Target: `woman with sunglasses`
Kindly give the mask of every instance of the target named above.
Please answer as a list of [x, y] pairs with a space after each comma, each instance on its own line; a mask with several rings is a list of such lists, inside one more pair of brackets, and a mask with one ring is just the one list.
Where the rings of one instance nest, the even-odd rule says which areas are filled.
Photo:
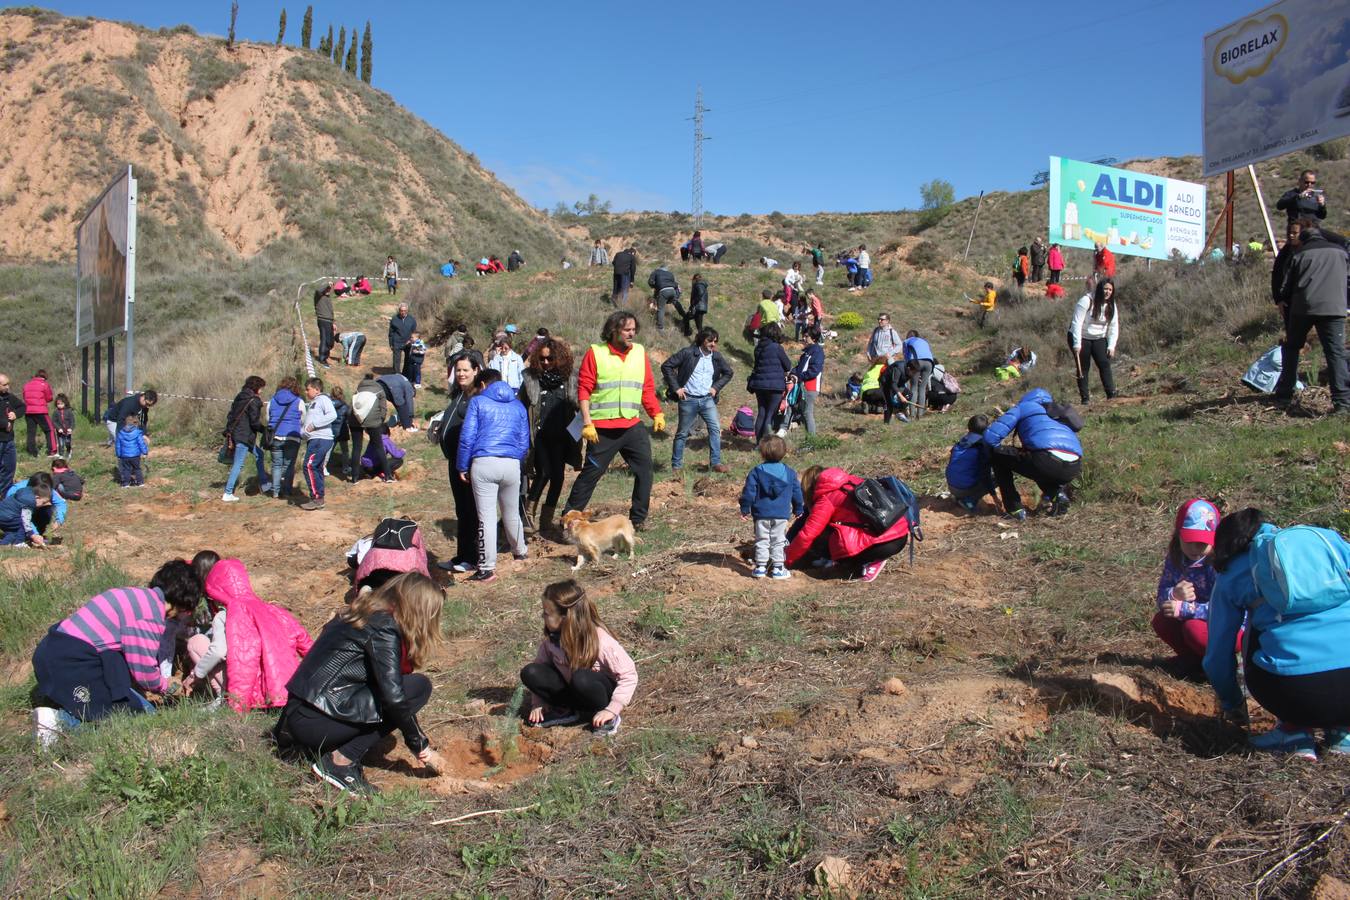
[[577, 383], [571, 350], [564, 342], [549, 336], [538, 343], [528, 358], [519, 397], [528, 409], [531, 435], [530, 453], [525, 462], [528, 486], [526, 496], [525, 520], [527, 529], [541, 531], [550, 528], [563, 485], [565, 467], [568, 463], [580, 468], [580, 445], [567, 430], [578, 414]]

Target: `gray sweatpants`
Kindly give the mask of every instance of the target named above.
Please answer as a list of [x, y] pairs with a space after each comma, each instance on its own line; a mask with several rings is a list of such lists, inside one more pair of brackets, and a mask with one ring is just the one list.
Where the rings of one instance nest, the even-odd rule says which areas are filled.
[[754, 550], [756, 567], [766, 567], [771, 562], [775, 568], [782, 568], [785, 560], [786, 536], [788, 522], [786, 518], [754, 519], [755, 533], [755, 543]]
[[478, 516], [479, 571], [495, 571], [497, 556], [497, 530], [499, 514], [512, 553], [520, 556], [527, 551], [520, 514], [520, 493], [521, 465], [518, 459], [497, 457], [478, 457], [471, 461], [470, 480]]

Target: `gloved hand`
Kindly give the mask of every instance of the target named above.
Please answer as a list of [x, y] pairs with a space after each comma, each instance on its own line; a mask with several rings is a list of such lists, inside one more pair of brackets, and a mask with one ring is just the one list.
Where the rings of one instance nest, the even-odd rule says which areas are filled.
[[596, 427], [593, 423], [584, 424], [581, 432], [581, 436], [583, 440], [593, 444], [598, 442], [598, 433]]
[[663, 434], [666, 430], [666, 423], [663, 413], [658, 413], [653, 419], [653, 424], [652, 428], [654, 434]]

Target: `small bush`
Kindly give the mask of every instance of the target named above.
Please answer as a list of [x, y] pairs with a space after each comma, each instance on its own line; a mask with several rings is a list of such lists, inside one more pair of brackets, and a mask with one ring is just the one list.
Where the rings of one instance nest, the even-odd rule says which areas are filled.
[[863, 325], [863, 317], [859, 313], [851, 311], [847, 311], [839, 314], [835, 320], [835, 328], [842, 330], [853, 330], [859, 328]]
[[1314, 159], [1324, 161], [1334, 161], [1343, 160], [1350, 156], [1350, 138], [1340, 138], [1316, 145], [1308, 149], [1308, 154]]
[[139, 144], [148, 145], [152, 145], [158, 142], [159, 138], [158, 132], [152, 128], [144, 130], [138, 137]]
[[945, 262], [939, 245], [931, 241], [925, 240], [919, 242], [910, 252], [907, 258], [908, 262], [916, 268], [933, 271], [940, 271], [943, 267]]

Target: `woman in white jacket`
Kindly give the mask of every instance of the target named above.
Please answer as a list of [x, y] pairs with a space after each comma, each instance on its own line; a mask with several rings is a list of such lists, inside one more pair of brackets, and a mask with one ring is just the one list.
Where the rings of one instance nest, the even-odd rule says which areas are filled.
[[1096, 283], [1094, 288], [1089, 277], [1086, 293], [1076, 302], [1067, 339], [1076, 359], [1078, 391], [1083, 404], [1089, 403], [1088, 377], [1094, 360], [1098, 368], [1102, 385], [1108, 400], [1117, 394], [1110, 362], [1114, 358], [1119, 330], [1119, 319], [1113, 279], [1105, 278]]

